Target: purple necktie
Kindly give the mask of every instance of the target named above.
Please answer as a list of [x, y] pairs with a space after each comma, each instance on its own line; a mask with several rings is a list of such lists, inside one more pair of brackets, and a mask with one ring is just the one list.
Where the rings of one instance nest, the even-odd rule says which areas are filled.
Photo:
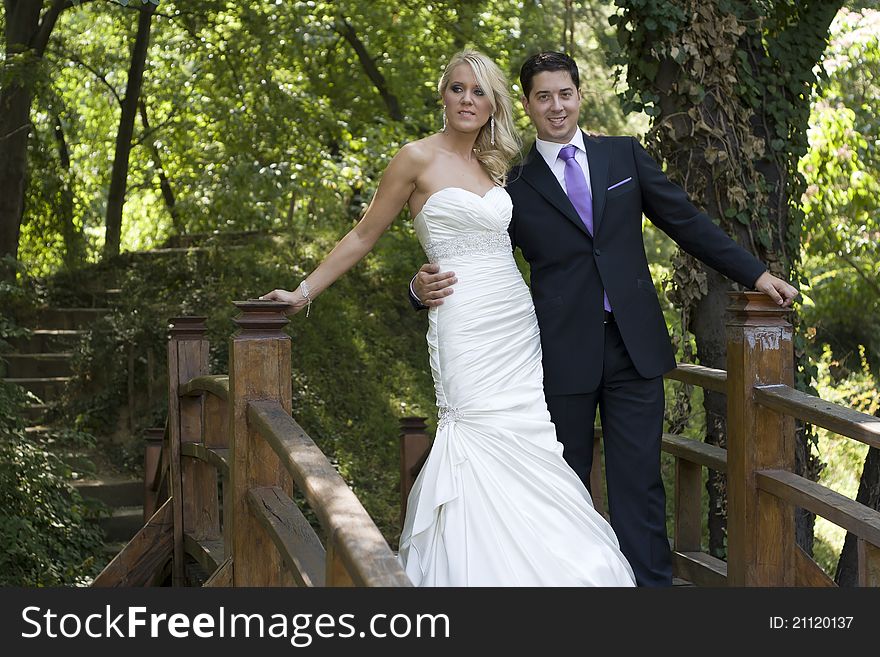
[[[565, 163], [564, 178], [567, 194], [569, 198], [591, 236], [593, 235], [593, 222], [592, 199], [584, 171], [575, 159], [577, 146], [569, 144], [560, 149], [559, 156]], [[604, 310], [611, 312], [611, 307], [607, 295], [603, 292]]]

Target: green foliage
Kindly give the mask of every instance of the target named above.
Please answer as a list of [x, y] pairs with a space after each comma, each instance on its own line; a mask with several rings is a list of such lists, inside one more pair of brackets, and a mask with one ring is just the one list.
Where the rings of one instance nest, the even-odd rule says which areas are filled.
[[837, 360], [858, 362], [853, 345], [865, 345], [867, 361], [880, 373], [880, 218], [877, 211], [877, 200], [880, 196], [880, 121], [875, 99], [880, 91], [880, 41], [876, 35], [880, 23], [880, 12], [867, 10], [862, 13], [843, 11], [833, 25], [831, 45], [822, 63], [826, 76], [816, 95], [810, 122], [810, 151], [801, 159], [800, 168], [808, 183], [803, 199], [805, 212], [804, 245], [812, 273], [807, 290], [808, 302], [804, 308], [805, 320], [814, 332], [817, 356], [825, 344], [830, 344]]
[[58, 438], [64, 438], [64, 446], [80, 449], [87, 438], [76, 434], [52, 437], [52, 448], [25, 435], [21, 419], [28, 396], [19, 388], [0, 381], [0, 542], [4, 547], [0, 557], [0, 586], [54, 586], [86, 583], [95, 573], [94, 555], [101, 545], [101, 531], [91, 520], [95, 513], [67, 483], [72, 474], [70, 467], [56, 454]]

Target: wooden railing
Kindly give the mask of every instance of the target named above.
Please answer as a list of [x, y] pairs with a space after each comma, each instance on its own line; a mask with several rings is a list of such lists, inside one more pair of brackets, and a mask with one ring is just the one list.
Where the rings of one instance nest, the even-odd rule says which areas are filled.
[[[161, 456], [156, 453], [154, 433], [145, 460], [147, 504], [157, 507], [143, 528], [95, 580], [94, 586], [142, 585], [160, 583], [169, 565], [172, 585], [190, 585], [186, 564], [191, 558], [209, 574], [205, 586], [408, 586], [412, 585], [385, 540], [357, 498], [317, 446], [291, 416], [291, 340], [282, 330], [288, 321], [284, 315], [285, 304], [261, 301], [235, 303], [242, 313], [235, 321], [239, 329], [230, 344], [229, 376], [208, 374], [208, 343], [203, 318], [174, 318], [168, 348], [169, 378], [169, 411]], [[293, 498], [296, 489], [317, 520], [317, 532]]]
[[[700, 586], [835, 586], [834, 582], [795, 542], [795, 509], [801, 507], [849, 531], [857, 537], [859, 585], [880, 587], [880, 513], [818, 484], [795, 474], [795, 418], [874, 447], [880, 447], [880, 419], [803, 393], [793, 389], [794, 364], [791, 325], [786, 319], [788, 311], [778, 307], [764, 294], [747, 292], [732, 294], [727, 325], [727, 371], [680, 363], [667, 377], [727, 395], [727, 450], [679, 435], [664, 434], [661, 449], [675, 458], [673, 544], [673, 569], [676, 576]], [[703, 467], [727, 475], [727, 562], [701, 551], [702, 521]], [[428, 445], [423, 435], [404, 426], [401, 436], [402, 485], [413, 481]], [[594, 458], [591, 486], [597, 508], [604, 513], [600, 458]], [[602, 429], [596, 428], [597, 440]]]
[[[154, 433], [146, 457], [146, 490], [153, 512], [142, 530], [95, 580], [96, 587], [160, 583], [169, 570], [173, 585], [188, 585], [187, 559], [196, 560], [210, 576], [204, 585], [227, 586], [295, 585], [304, 586], [406, 586], [411, 585], [390, 548], [353, 493], [291, 414], [291, 351], [282, 304], [244, 301], [231, 344], [229, 376], [208, 374], [208, 345], [202, 318], [175, 318], [169, 343], [169, 414], [166, 429]], [[673, 564], [675, 575], [699, 586], [831, 586], [835, 584], [795, 542], [795, 509], [803, 507], [857, 536], [859, 584], [880, 587], [880, 513], [794, 473], [795, 418], [880, 448], [880, 419], [793, 390], [792, 330], [785, 312], [760, 293], [733, 294], [727, 330], [727, 371], [681, 364], [668, 377], [727, 395], [727, 450], [671, 433], [663, 436], [663, 450], [675, 458]], [[726, 474], [728, 498], [728, 557], [726, 562], [701, 551], [703, 467]], [[410, 489], [431, 447], [423, 418], [403, 418], [400, 437], [401, 518]], [[604, 511], [599, 458], [594, 458], [593, 487], [597, 508]], [[297, 489], [317, 520], [320, 537], [292, 496]], [[155, 447], [157, 435], [165, 437], [161, 456]]]

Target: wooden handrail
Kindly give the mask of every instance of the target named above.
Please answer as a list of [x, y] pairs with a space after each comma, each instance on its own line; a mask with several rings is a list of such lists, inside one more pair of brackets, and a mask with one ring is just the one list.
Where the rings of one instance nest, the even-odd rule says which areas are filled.
[[678, 363], [676, 368], [665, 375], [666, 378], [676, 380], [687, 384], [694, 385], [717, 392], [723, 393], [727, 393], [727, 372], [723, 370], [696, 365], [683, 363]]
[[205, 375], [195, 377], [180, 386], [179, 392], [180, 396], [195, 396], [202, 393], [208, 393], [224, 401], [228, 401], [229, 389], [229, 379], [228, 375]]
[[355, 584], [363, 586], [412, 586], [384, 538], [356, 496], [308, 435], [278, 403], [273, 401], [253, 401], [248, 404], [247, 418], [272, 448], [283, 466], [293, 479], [295, 485], [305, 496], [311, 509], [315, 512], [322, 527], [328, 535], [337, 537], [337, 548]]
[[675, 434], [664, 433], [662, 437], [662, 450], [676, 457], [723, 473], [727, 473], [727, 450], [719, 447]]
[[851, 438], [875, 448], [880, 448], [880, 418], [818, 398], [785, 385], [775, 384], [754, 387], [755, 401], [766, 407], [826, 429], [834, 433]]
[[807, 510], [826, 519], [875, 545], [880, 546], [880, 513], [826, 487], [787, 471], [777, 470], [765, 470], [756, 472], [756, 481], [759, 488], [793, 505]]
[[202, 442], [185, 443], [181, 445], [181, 454], [193, 458], [210, 465], [218, 470], [223, 478], [229, 477], [229, 448], [218, 448], [206, 447]]

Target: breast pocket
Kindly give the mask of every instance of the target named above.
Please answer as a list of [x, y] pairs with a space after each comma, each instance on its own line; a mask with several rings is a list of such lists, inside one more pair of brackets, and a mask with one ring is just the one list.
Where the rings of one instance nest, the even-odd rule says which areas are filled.
[[606, 199], [612, 199], [629, 193], [635, 190], [636, 186], [635, 180], [631, 177], [624, 177], [624, 178], [610, 185], [606, 191]]

